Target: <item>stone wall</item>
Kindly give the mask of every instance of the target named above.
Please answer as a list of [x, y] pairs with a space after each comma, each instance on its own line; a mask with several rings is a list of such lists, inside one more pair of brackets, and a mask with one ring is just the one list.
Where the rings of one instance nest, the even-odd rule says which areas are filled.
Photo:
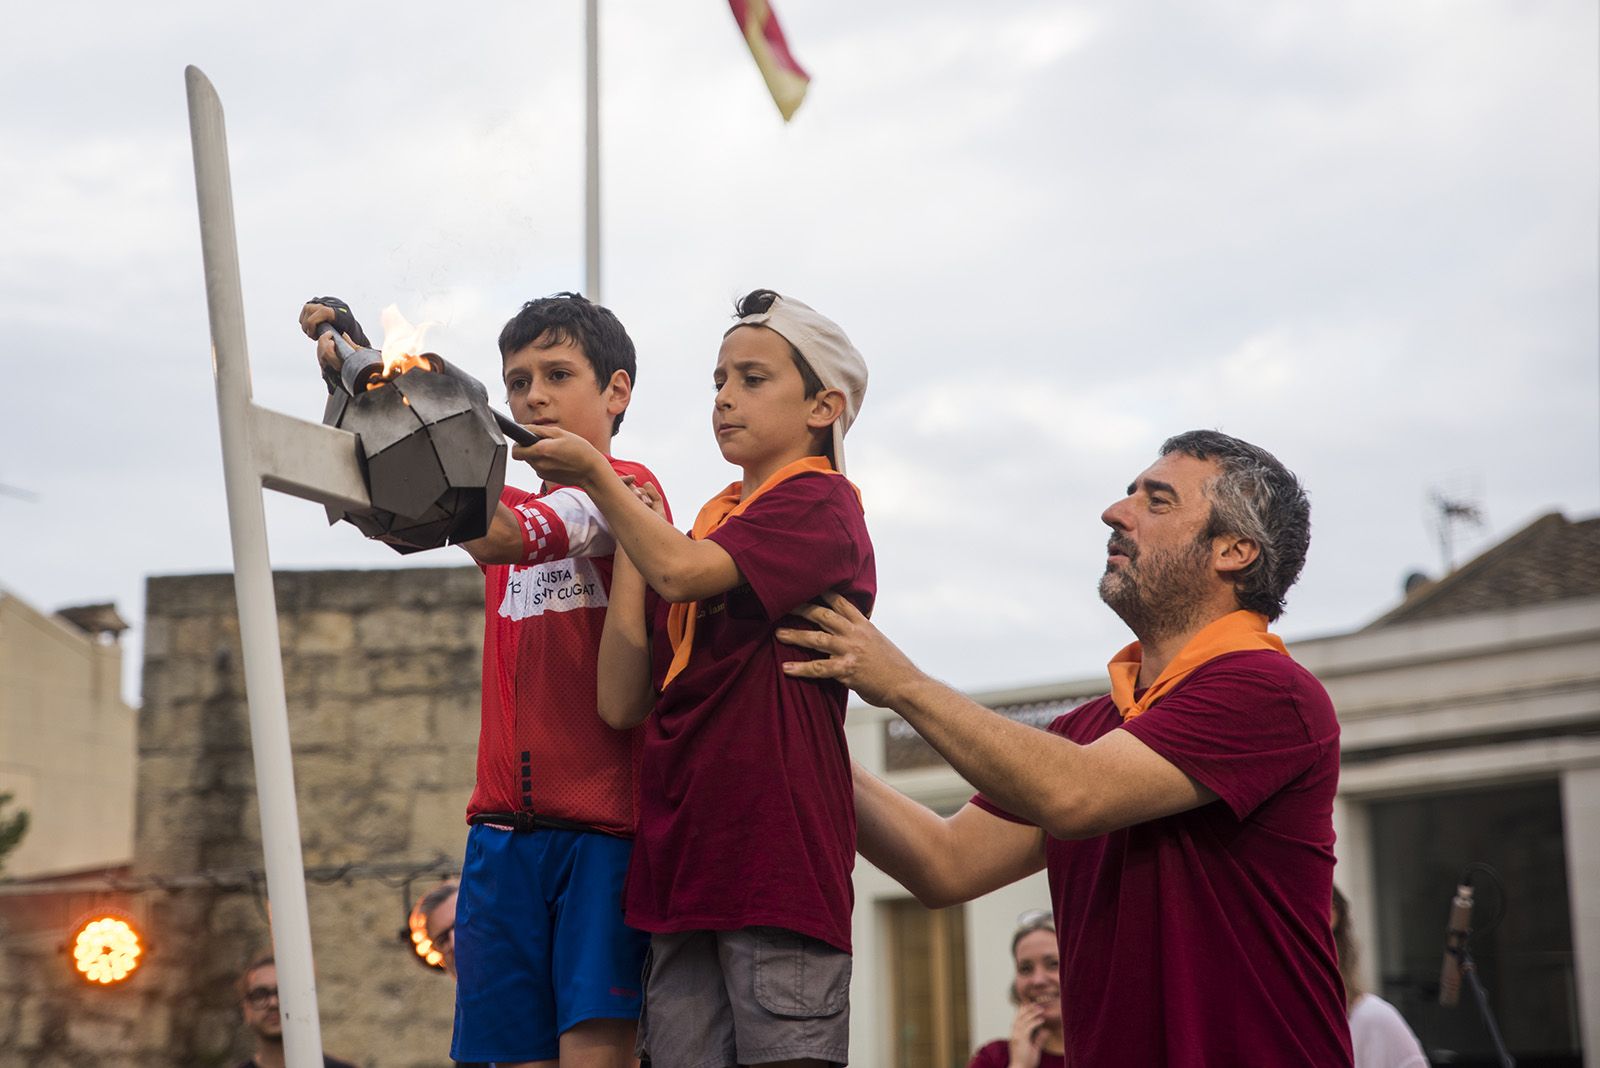
[[[276, 586], [304, 857], [307, 868], [443, 858], [452, 871], [465, 840], [464, 808], [474, 779], [481, 660], [482, 580], [475, 568], [279, 573]], [[150, 934], [148, 964], [120, 990], [89, 990], [74, 982], [60, 958], [19, 953], [24, 941], [8, 939], [0, 973], [27, 968], [27, 984], [0, 977], [0, 1002], [16, 998], [9, 1010], [0, 1009], [0, 1065], [234, 1065], [249, 1052], [232, 985], [242, 963], [270, 942], [264, 901], [248, 892], [202, 889], [141, 892], [126, 904]], [[155, 577], [148, 583], [143, 698], [140, 720], [134, 875], [174, 876], [263, 867], [232, 576]], [[405, 921], [407, 888], [364, 877], [308, 886], [324, 1046], [328, 1052], [366, 1066], [447, 1066], [453, 994], [448, 977], [423, 968], [397, 936]], [[427, 875], [409, 886], [413, 898], [437, 879]]]

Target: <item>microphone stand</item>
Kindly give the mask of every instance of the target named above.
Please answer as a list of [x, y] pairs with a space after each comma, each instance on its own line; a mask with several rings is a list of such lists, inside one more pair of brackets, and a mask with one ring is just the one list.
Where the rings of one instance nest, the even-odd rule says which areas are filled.
[[1487, 993], [1478, 978], [1474, 961], [1469, 949], [1464, 945], [1457, 949], [1449, 950], [1458, 961], [1461, 974], [1465, 977], [1473, 993], [1490, 1035], [1502, 1068], [1515, 1068], [1515, 1061], [1505, 1045], [1488, 1001]]

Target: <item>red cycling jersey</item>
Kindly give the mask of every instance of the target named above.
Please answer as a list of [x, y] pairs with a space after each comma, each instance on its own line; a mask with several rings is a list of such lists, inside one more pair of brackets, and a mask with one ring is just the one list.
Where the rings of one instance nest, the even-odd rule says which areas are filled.
[[[616, 731], [600, 720], [596, 708], [597, 655], [608, 598], [612, 567], [610, 532], [594, 505], [578, 490], [553, 486], [534, 494], [507, 487], [500, 498], [522, 518], [526, 561], [521, 565], [484, 565], [485, 609], [481, 722], [476, 783], [467, 814], [526, 812], [581, 823], [609, 833], [632, 836], [636, 825], [640, 730]], [[612, 459], [613, 470], [661, 489], [653, 474], [640, 464]]]

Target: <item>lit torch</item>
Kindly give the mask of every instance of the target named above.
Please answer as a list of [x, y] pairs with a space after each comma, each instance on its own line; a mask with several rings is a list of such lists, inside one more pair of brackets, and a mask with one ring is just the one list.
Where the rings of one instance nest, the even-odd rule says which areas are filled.
[[382, 352], [350, 344], [331, 324], [324, 324], [318, 334], [331, 331], [338, 358], [338, 370], [324, 369], [331, 392], [322, 422], [354, 432], [359, 440], [358, 455], [373, 505], [356, 513], [328, 507], [330, 523], [344, 518], [370, 538], [381, 539], [403, 554], [484, 536], [493, 515], [503, 483], [507, 452], [504, 436], [526, 445], [539, 439], [508, 416], [489, 407], [485, 385], [433, 353], [421, 351], [422, 329], [413, 329], [393, 306], [384, 311], [385, 340]]
[[330, 388], [340, 388], [352, 398], [364, 390], [373, 390], [410, 371], [420, 370], [445, 374], [459, 382], [481, 400], [505, 436], [522, 445], [530, 445], [540, 439], [509, 416], [488, 406], [487, 390], [479, 380], [445, 361], [435, 353], [419, 351], [429, 323], [413, 327], [393, 304], [381, 313], [385, 334], [381, 351], [353, 345], [329, 323], [322, 324], [317, 333], [318, 338], [331, 332], [340, 363], [337, 384], [330, 380]]

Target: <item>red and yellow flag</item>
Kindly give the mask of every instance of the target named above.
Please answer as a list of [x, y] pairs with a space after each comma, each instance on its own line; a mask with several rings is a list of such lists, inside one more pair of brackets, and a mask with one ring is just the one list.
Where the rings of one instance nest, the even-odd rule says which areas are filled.
[[776, 16], [766, 0], [729, 0], [731, 9], [761, 72], [769, 90], [785, 121], [790, 120], [804, 98], [810, 79], [791, 54]]

